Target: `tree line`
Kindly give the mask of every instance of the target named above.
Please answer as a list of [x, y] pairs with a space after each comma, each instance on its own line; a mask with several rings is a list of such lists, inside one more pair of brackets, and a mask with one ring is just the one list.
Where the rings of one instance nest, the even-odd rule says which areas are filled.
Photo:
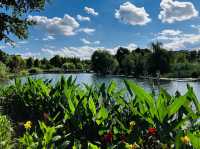
[[54, 56], [50, 59], [45, 58], [41, 59], [31, 57], [27, 58], [24, 58], [19, 55], [10, 55], [0, 50], [0, 77], [2, 77], [6, 75], [8, 73], [13, 73], [17, 74], [24, 73], [36, 73], [42, 71], [62, 72], [75, 71], [81, 71], [85, 70], [85, 71], [90, 69], [90, 61], [88, 60], [81, 60], [80, 58], [72, 57], [64, 57], [57, 55]]
[[154, 76], [161, 75], [165, 77], [196, 77], [200, 76], [200, 51], [196, 50], [188, 51], [189, 50], [175, 51], [169, 51], [162, 47], [162, 43], [157, 42], [151, 44], [151, 48], [143, 48], [145, 49], [138, 48], [134, 50], [130, 51], [128, 48], [119, 47], [115, 55], [112, 55], [107, 51], [98, 50], [94, 52], [91, 58], [91, 69], [95, 72], [101, 74], [122, 74], [134, 76], [136, 77], [141, 76], [149, 76], [147, 75]]

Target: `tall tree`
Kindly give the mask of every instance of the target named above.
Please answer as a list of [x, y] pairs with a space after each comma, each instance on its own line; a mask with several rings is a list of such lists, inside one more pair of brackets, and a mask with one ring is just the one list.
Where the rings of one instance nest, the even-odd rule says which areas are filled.
[[117, 61], [110, 53], [106, 51], [102, 51], [98, 50], [99, 51], [95, 51], [92, 56], [91, 60], [92, 64], [92, 68], [95, 72], [103, 74], [107, 74], [114, 73], [116, 70], [118, 66], [118, 62]]
[[6, 42], [13, 42], [9, 35], [12, 34], [19, 38], [20, 39], [26, 39], [28, 35], [28, 28], [29, 26], [35, 24], [26, 17], [28, 16], [27, 14], [34, 11], [38, 11], [43, 9], [45, 5], [46, 1], [47, 0], [0, 0], [0, 9], [4, 11], [1, 11], [0, 14], [0, 41], [4, 40]]
[[162, 48], [162, 44], [158, 42], [154, 43], [152, 43], [152, 50], [153, 52], [149, 58], [147, 64], [148, 62], [148, 71], [153, 74], [154, 74], [158, 71], [160, 71], [160, 73], [165, 73], [169, 71], [170, 67], [170, 60], [168, 52], [164, 49]]

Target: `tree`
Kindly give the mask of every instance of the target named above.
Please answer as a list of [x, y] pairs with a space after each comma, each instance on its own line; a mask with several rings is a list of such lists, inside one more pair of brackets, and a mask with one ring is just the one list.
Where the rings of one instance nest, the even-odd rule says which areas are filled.
[[75, 65], [73, 63], [69, 63], [67, 62], [65, 63], [64, 63], [62, 67], [64, 68], [62, 69], [69, 70], [74, 70], [75, 69]]
[[11, 56], [9, 60], [8, 66], [9, 66], [11, 72], [17, 73], [21, 71], [22, 68], [24, 68], [25, 62], [22, 58], [22, 57], [18, 55], [13, 55], [15, 56]]
[[119, 65], [117, 60], [108, 52], [107, 51], [103, 51], [97, 50], [99, 51], [95, 51], [92, 56], [91, 60], [92, 64], [92, 69], [96, 72], [102, 74], [107, 74], [114, 73], [116, 70], [118, 66]]
[[123, 72], [124, 73], [128, 75], [133, 74], [136, 66], [135, 63], [135, 57], [131, 54], [127, 55], [123, 58], [125, 59], [122, 59], [121, 64], [121, 68]]
[[1, 50], [0, 51], [0, 61], [4, 63], [5, 65], [7, 63], [8, 59], [8, 54], [7, 54]]
[[28, 28], [29, 26], [34, 24], [34, 22], [33, 22], [27, 18], [29, 12], [38, 11], [43, 9], [45, 5], [46, 0], [1, 0], [0, 3], [0, 7], [3, 11], [0, 12], [0, 41], [5, 40], [5, 42], [13, 42], [9, 35], [12, 34], [19, 38], [20, 39], [26, 39], [28, 35]]
[[61, 67], [63, 64], [63, 60], [61, 56], [57, 55], [56, 55], [50, 59], [50, 64], [56, 67]]
[[40, 63], [39, 59], [35, 59], [34, 63], [34, 67], [40, 67]]
[[7, 72], [8, 70], [5, 64], [1, 62], [0, 63], [0, 78], [3, 78], [7, 77]]
[[121, 66], [121, 62], [122, 60], [125, 56], [130, 54], [130, 51], [126, 48], [121, 47], [119, 48], [118, 49], [116, 55], [116, 57], [118, 61], [120, 66]]
[[33, 67], [34, 63], [34, 59], [31, 57], [29, 57], [26, 61], [26, 67], [29, 68]]
[[170, 67], [170, 60], [169, 55], [167, 51], [161, 47], [162, 45], [162, 44], [158, 42], [156, 43], [152, 43], [152, 50], [153, 52], [150, 56], [147, 63], [148, 63], [148, 72], [152, 74], [155, 74], [158, 70], [161, 73], [165, 73], [169, 71]]

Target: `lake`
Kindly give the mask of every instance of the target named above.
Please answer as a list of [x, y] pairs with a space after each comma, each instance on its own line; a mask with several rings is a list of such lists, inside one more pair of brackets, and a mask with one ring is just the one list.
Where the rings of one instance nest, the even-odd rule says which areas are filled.
[[[52, 84], [53, 83], [57, 82], [63, 75], [66, 79], [67, 78], [72, 75], [72, 76], [78, 80], [76, 80], [78, 84], [86, 83], [87, 84], [94, 84], [103, 83], [103, 82], [107, 84], [112, 80], [117, 82], [119, 88], [124, 86], [123, 81], [125, 79], [130, 80], [135, 82], [141, 86], [146, 90], [151, 92], [154, 87], [155, 92], [156, 91], [158, 91], [158, 85], [154, 85], [158, 83], [156, 83], [151, 80], [144, 79], [140, 79], [118, 76], [99, 76], [95, 74], [89, 73], [77, 73], [79, 74], [73, 73], [69, 73], [71, 74], [38, 74], [29, 76], [29, 77], [37, 79], [41, 79], [45, 80], [47, 79], [52, 80]], [[174, 95], [176, 91], [178, 91], [182, 94], [184, 94], [187, 90], [187, 84], [191, 85], [193, 88], [199, 100], [200, 98], [200, 91], [199, 93], [200, 86], [200, 82], [198, 81], [193, 81], [195, 82], [189, 81], [169, 81], [165, 80], [167, 81], [161, 81], [159, 82], [160, 86], [161, 87], [165, 89], [172, 95]], [[9, 81], [0, 83], [3, 84], [8, 84], [13, 82], [13, 80], [11, 80]], [[26, 77], [21, 77], [22, 81], [24, 81], [26, 80], [28, 76], [24, 76]]]

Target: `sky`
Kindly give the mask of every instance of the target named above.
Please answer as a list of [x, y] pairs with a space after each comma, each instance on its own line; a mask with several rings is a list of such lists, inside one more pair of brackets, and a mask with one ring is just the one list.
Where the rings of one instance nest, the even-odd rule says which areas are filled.
[[117, 0], [51, 0], [51, 3], [47, 4], [43, 11], [28, 14], [27, 18], [34, 21], [38, 24], [29, 28], [29, 38], [26, 40], [19, 40], [13, 37], [15, 41], [15, 45], [14, 47], [1, 41], [0, 44], [0, 49], [10, 54], [19, 54], [25, 57], [33, 56], [39, 58], [50, 58], [57, 54], [62, 56], [71, 57], [79, 57], [82, 59], [88, 59], [95, 50], [100, 49], [108, 50], [111, 54], [115, 54], [118, 47], [123, 46], [132, 50], [138, 47], [144, 48], [149, 47], [151, 42], [156, 41], [162, 42], [164, 47], [169, 50], [185, 50], [200, 49], [200, 0]]

